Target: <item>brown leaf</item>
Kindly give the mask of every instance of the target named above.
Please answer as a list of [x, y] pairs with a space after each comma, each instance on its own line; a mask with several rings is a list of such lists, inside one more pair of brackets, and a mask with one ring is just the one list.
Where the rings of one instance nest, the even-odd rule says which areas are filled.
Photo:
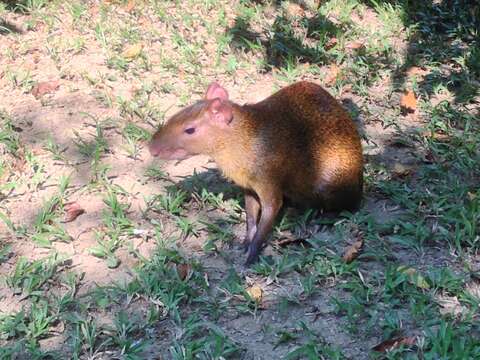
[[332, 48], [336, 45], [337, 45], [338, 41], [336, 37], [331, 37], [333, 38], [330, 38], [327, 42], [324, 47], [325, 50], [328, 50]]
[[55, 91], [59, 88], [60, 84], [61, 83], [57, 80], [55, 81], [50, 81], [40, 82], [38, 83], [33, 87], [31, 92], [34, 97], [38, 99], [39, 98], [48, 93], [51, 93]]
[[335, 64], [331, 64], [329, 68], [328, 73], [325, 78], [324, 81], [325, 85], [331, 86], [331, 85], [335, 84], [340, 72], [340, 68]]
[[287, 13], [288, 17], [301, 17], [305, 16], [305, 11], [302, 7], [301, 5], [293, 3], [288, 3], [286, 10], [286, 15]]
[[405, 274], [408, 275], [409, 279], [408, 279], [411, 284], [415, 285], [420, 288], [425, 289], [429, 289], [430, 287], [429, 283], [426, 280], [416, 269], [408, 266], [402, 265], [397, 268], [397, 271]]
[[473, 276], [472, 277], [472, 281], [466, 284], [465, 292], [470, 296], [474, 298], [476, 302], [477, 301], [480, 302], [480, 283], [478, 283], [478, 279], [474, 279], [476, 278]]
[[414, 167], [409, 165], [405, 165], [400, 163], [395, 163], [393, 166], [392, 171], [392, 175], [397, 178], [402, 178], [407, 176], [413, 173], [414, 169]]
[[413, 66], [406, 71], [406, 74], [410, 77], [418, 76], [422, 76], [426, 74], [427, 72], [427, 71], [419, 67]]
[[417, 100], [413, 91], [409, 90], [408, 90], [406, 91], [405, 91], [400, 100], [400, 105], [403, 111], [407, 113], [410, 112], [415, 112], [415, 111], [417, 107]]
[[432, 134], [432, 138], [440, 142], [449, 142], [451, 140], [451, 136], [450, 135], [436, 132]]
[[134, 9], [136, 5], [136, 1], [134, 0], [129, 0], [126, 6], [125, 7], [125, 11], [130, 12], [132, 12]]
[[385, 353], [392, 350], [398, 348], [403, 345], [409, 347], [416, 345], [416, 338], [414, 337], [398, 337], [392, 339], [386, 340], [384, 341], [372, 348], [373, 351]]
[[439, 310], [440, 314], [445, 315], [451, 315], [455, 317], [465, 314], [467, 312], [467, 308], [461, 304], [456, 296], [451, 296], [439, 294], [435, 295], [436, 302], [439, 306]]
[[86, 212], [85, 211], [77, 202], [69, 202], [64, 205], [65, 215], [63, 222], [65, 222], [65, 223], [74, 221], [77, 217]]
[[255, 302], [260, 303], [262, 299], [263, 295], [263, 291], [261, 287], [260, 286], [255, 284], [250, 287], [246, 289], [246, 291], [249, 295]]
[[347, 43], [345, 46], [346, 49], [353, 50], [359, 50], [365, 48], [365, 46], [363, 42], [361, 41], [352, 41], [354, 42]]
[[185, 280], [190, 272], [191, 270], [191, 266], [188, 264], [176, 264], [177, 272], [181, 280]]
[[451, 136], [448, 134], [446, 134], [438, 132], [433, 132], [426, 130], [428, 131], [424, 131], [420, 134], [424, 136], [424, 137], [428, 137], [431, 138], [440, 142], [448, 142], [451, 140]]
[[357, 258], [363, 246], [364, 242], [361, 232], [358, 236], [357, 241], [349, 247], [347, 249], [343, 256], [343, 260], [347, 263], [349, 263], [353, 261], [353, 260]]
[[310, 244], [305, 240], [307, 240], [306, 238], [298, 237], [290, 236], [292, 237], [287, 236], [277, 241], [276, 244], [281, 247], [284, 247], [291, 244], [302, 244], [306, 245]]
[[136, 58], [140, 55], [141, 52], [143, 47], [142, 44], [139, 43], [128, 46], [124, 51], [123, 50], [122, 56], [127, 59], [131, 59], [129, 60]]

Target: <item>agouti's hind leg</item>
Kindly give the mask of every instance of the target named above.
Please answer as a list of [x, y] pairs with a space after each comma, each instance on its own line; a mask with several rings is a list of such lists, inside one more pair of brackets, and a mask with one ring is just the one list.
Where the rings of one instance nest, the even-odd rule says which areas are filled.
[[246, 236], [243, 243], [245, 251], [245, 253], [248, 249], [248, 247], [254, 236], [257, 230], [257, 226], [259, 218], [260, 210], [260, 204], [258, 199], [254, 193], [250, 191], [245, 191], [245, 199], [246, 221], [246, 228], [247, 226]]
[[282, 205], [283, 198], [282, 197], [282, 193], [273, 188], [268, 189], [263, 189], [257, 193], [260, 201], [260, 207], [261, 209], [260, 218], [257, 225], [257, 230], [249, 244], [247, 259], [245, 264], [249, 265], [255, 262], [258, 258], [259, 253], [267, 237], [272, 229], [274, 221]]

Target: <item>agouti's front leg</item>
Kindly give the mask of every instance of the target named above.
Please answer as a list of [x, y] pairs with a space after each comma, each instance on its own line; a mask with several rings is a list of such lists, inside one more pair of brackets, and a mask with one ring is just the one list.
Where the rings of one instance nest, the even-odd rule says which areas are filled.
[[266, 188], [256, 192], [260, 201], [260, 218], [257, 225], [257, 230], [249, 244], [247, 259], [245, 265], [249, 265], [255, 262], [258, 258], [259, 253], [267, 237], [271, 231], [276, 217], [282, 205], [283, 198], [282, 197], [282, 193], [276, 189], [272, 189], [270, 185], [270, 189]]
[[245, 199], [246, 221], [246, 228], [247, 226], [246, 236], [243, 243], [245, 251], [245, 253], [248, 249], [249, 245], [253, 238], [257, 230], [257, 226], [259, 218], [260, 210], [260, 204], [256, 194], [248, 190], [245, 193]]

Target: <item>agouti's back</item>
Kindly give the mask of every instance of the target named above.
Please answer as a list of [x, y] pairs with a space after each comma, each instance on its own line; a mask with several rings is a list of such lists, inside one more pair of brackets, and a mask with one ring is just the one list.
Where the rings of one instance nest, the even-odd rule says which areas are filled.
[[[250, 159], [250, 173], [261, 182], [267, 179], [283, 189], [284, 195], [295, 202], [303, 205], [320, 207], [330, 210], [354, 209], [358, 206], [362, 193], [363, 158], [359, 135], [349, 115], [334, 98], [318, 85], [307, 82], [300, 82], [284, 88], [261, 102], [251, 105], [245, 105], [236, 110], [243, 114], [242, 121], [232, 125], [239, 127], [237, 141], [232, 139], [233, 143], [243, 143], [239, 139], [244, 133], [250, 146], [243, 146], [244, 151], [238, 154]], [[250, 147], [254, 157], [245, 155]], [[232, 152], [236, 151], [232, 145]]]

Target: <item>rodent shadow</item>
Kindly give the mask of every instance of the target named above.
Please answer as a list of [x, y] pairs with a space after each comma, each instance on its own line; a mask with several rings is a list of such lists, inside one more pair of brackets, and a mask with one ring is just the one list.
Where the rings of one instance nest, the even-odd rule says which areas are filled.
[[242, 206], [244, 206], [243, 201], [243, 193], [240, 188], [236, 186], [222, 176], [222, 175], [218, 169], [209, 169], [202, 172], [194, 172], [194, 174], [183, 177], [181, 181], [175, 182], [171, 185], [166, 186], [167, 191], [179, 188], [184, 191], [190, 196], [194, 193], [200, 194], [204, 191], [217, 195], [223, 194], [223, 200], [229, 200], [234, 199], [242, 202]]
[[4, 19], [0, 19], [0, 35], [7, 35], [11, 33], [19, 34], [23, 34], [24, 32], [21, 28], [14, 24]]
[[362, 120], [360, 115], [362, 111], [361, 110], [355, 103], [352, 98], [343, 98], [339, 100], [343, 108], [348, 112], [352, 119], [362, 139], [366, 139], [366, 132], [365, 125]]
[[[200, 194], [204, 191], [207, 191], [215, 196], [222, 195], [223, 201], [236, 200], [243, 209], [245, 209], [245, 201], [242, 189], [225, 178], [218, 169], [208, 169], [208, 170], [190, 175], [185, 177], [181, 180], [165, 187], [167, 191], [181, 190], [185, 191], [191, 198], [193, 193]], [[341, 211], [324, 211], [293, 202], [287, 198], [284, 198], [284, 203], [275, 222], [275, 227], [288, 217], [288, 221], [294, 225], [291, 229], [292, 234], [299, 234], [305, 232], [305, 227], [320, 225], [331, 225], [343, 216]], [[283, 246], [297, 241], [288, 241], [279, 245]], [[298, 240], [304, 242], [305, 236], [299, 235]], [[226, 226], [227, 224], [220, 222]]]

